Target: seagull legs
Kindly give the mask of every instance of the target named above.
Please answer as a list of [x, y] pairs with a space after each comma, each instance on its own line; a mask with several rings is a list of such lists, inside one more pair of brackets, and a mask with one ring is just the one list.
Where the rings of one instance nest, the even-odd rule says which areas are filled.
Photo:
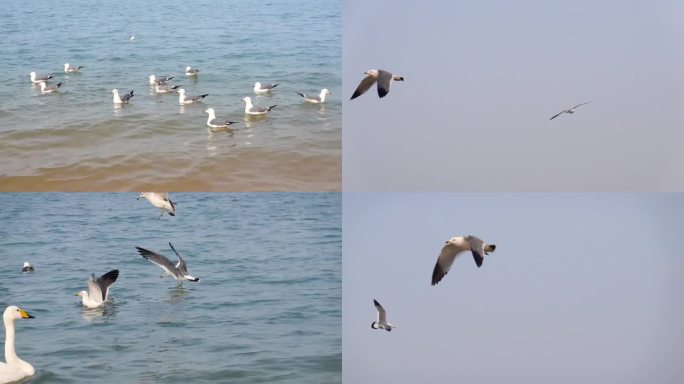
[[160, 214], [158, 218], [159, 221], [163, 215], [164, 211], [163, 209], [160, 209]]

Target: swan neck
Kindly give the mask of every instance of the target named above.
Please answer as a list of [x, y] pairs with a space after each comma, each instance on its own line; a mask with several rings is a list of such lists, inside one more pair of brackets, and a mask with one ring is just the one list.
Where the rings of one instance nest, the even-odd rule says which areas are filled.
[[4, 323], [6, 331], [5, 346], [5, 359], [8, 365], [16, 365], [20, 361], [15, 351], [15, 328], [13, 319], [5, 319]]

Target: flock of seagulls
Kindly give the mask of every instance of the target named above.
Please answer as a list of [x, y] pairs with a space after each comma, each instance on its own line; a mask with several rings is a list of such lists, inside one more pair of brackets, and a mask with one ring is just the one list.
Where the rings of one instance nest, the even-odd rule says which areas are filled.
[[[5, 329], [5, 362], [0, 362], [0, 383], [8, 383], [18, 381], [34, 375], [35, 371], [34, 367], [17, 356], [15, 349], [15, 321], [21, 319], [29, 319], [34, 317], [16, 306], [10, 305], [4, 310], [3, 317]], [[83, 306], [88, 309], [100, 308], [107, 303], [110, 296], [111, 288], [120, 275], [119, 269], [113, 269], [98, 277], [92, 274], [87, 279], [87, 290], [82, 290], [76, 294], [80, 299]], [[136, 250], [143, 258], [160, 267], [163, 271], [162, 277], [171, 275], [177, 282], [177, 288], [181, 290], [183, 281], [199, 282], [200, 278], [190, 275], [185, 261], [169, 241], [170, 248], [176, 255], [178, 259], [174, 265], [166, 256], [135, 245]], [[167, 212], [170, 216], [175, 216], [175, 204], [169, 198], [167, 193], [151, 192], [141, 192], [138, 198], [145, 198], [154, 206], [161, 209], [162, 213]], [[35, 272], [35, 268], [28, 261], [23, 264], [22, 273]]]
[[[432, 273], [431, 285], [436, 285], [443, 279], [453, 264], [457, 256], [468, 251], [472, 253], [475, 263], [478, 268], [482, 266], [484, 256], [495, 251], [497, 245], [485, 243], [482, 239], [475, 236], [454, 236], [448, 240], [442, 248]], [[371, 328], [389, 331], [397, 327], [387, 321], [387, 315], [385, 310], [376, 299], [373, 299], [374, 305], [377, 311], [377, 320], [371, 323]]]
[[[178, 94], [179, 105], [186, 105], [200, 103], [210, 94], [188, 95], [182, 85], [169, 85], [176, 76], [158, 76], [153, 74], [148, 76], [148, 82], [157, 94], [169, 94], [174, 93]], [[54, 85], [49, 84], [50, 79], [54, 79], [53, 75], [39, 75], [35, 72], [29, 72], [30, 80], [33, 85], [39, 85], [42, 94], [57, 93], [65, 82], [60, 82]], [[241, 100], [245, 104], [244, 113], [248, 116], [265, 115], [278, 105], [264, 106], [254, 105], [248, 95]], [[130, 103], [135, 95], [133, 89], [121, 94], [117, 88], [111, 90], [113, 105], [120, 106]], [[226, 120], [216, 120], [214, 108], [208, 108], [203, 112], [210, 115], [206, 125], [211, 128], [226, 128], [238, 122]], [[308, 95], [301, 92], [296, 92], [306, 102], [317, 104], [322, 104], [331, 93], [328, 89], [324, 87], [318, 95]], [[257, 95], [271, 94], [279, 83], [264, 84], [255, 81], [253, 92]], [[187, 66], [184, 73], [188, 78], [197, 78], [200, 72], [198, 68]], [[75, 66], [64, 63], [64, 73], [80, 73], [83, 66]], [[135, 39], [131, 35], [130, 40]]]

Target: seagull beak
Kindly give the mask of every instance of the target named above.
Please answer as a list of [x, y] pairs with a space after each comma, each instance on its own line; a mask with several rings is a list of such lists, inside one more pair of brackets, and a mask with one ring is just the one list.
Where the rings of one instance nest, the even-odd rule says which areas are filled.
[[20, 309], [19, 311], [21, 315], [22, 318], [33, 318], [35, 317], [29, 314], [23, 310]]

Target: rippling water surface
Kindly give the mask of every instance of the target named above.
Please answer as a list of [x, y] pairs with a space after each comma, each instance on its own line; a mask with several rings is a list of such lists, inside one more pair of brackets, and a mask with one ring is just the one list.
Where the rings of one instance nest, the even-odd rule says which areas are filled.
[[[158, 210], [132, 193], [20, 194], [0, 193], [0, 247], [3, 266], [0, 270], [0, 306], [17, 305], [34, 315], [35, 319], [17, 321], [17, 354], [38, 369], [33, 383], [217, 383], [341, 383], [341, 199], [338, 193], [172, 194], [178, 203], [177, 217], [164, 216], [158, 221]], [[191, 274], [202, 279], [199, 283], [186, 282], [182, 290], [176, 289], [175, 281], [167, 277], [160, 279], [161, 269], [140, 257], [133, 247], [137, 245], [171, 256], [169, 240], [183, 257]], [[89, 273], [100, 275], [116, 267], [121, 275], [110, 291], [112, 302], [103, 309], [84, 309], [73, 294], [85, 288]], [[36, 265], [35, 273], [21, 274], [21, 265], [27, 259]]]
[[[74, 0], [66, 3], [8, 0], [0, 8], [0, 53], [0, 190], [118, 191], [147, 189], [188, 191], [339, 190], [341, 175], [341, 17], [339, 1], [247, 1], [219, 0], [142, 2], [129, 0], [96, 2]], [[203, 104], [180, 107], [176, 95], [156, 95], [146, 80], [150, 74], [176, 76], [172, 84], [182, 84], [190, 95], [210, 93]], [[51, 73], [64, 84], [59, 94], [41, 95], [39, 88], [30, 86], [28, 72]], [[209, 132], [203, 110], [213, 106], [218, 117], [240, 122], [234, 130]], [[256, 105], [279, 105], [264, 118], [246, 118], [241, 98], [251, 96]], [[305, 104], [296, 92], [316, 93], [327, 87], [333, 93], [324, 105]], [[116, 109], [109, 93], [113, 87], [123, 92], [136, 90], [130, 105]], [[255, 81], [280, 84], [271, 95], [255, 96], [252, 89]], [[84, 66], [81, 74], [63, 74], [64, 62]], [[184, 75], [185, 66], [197, 66], [201, 72], [195, 80]]]

